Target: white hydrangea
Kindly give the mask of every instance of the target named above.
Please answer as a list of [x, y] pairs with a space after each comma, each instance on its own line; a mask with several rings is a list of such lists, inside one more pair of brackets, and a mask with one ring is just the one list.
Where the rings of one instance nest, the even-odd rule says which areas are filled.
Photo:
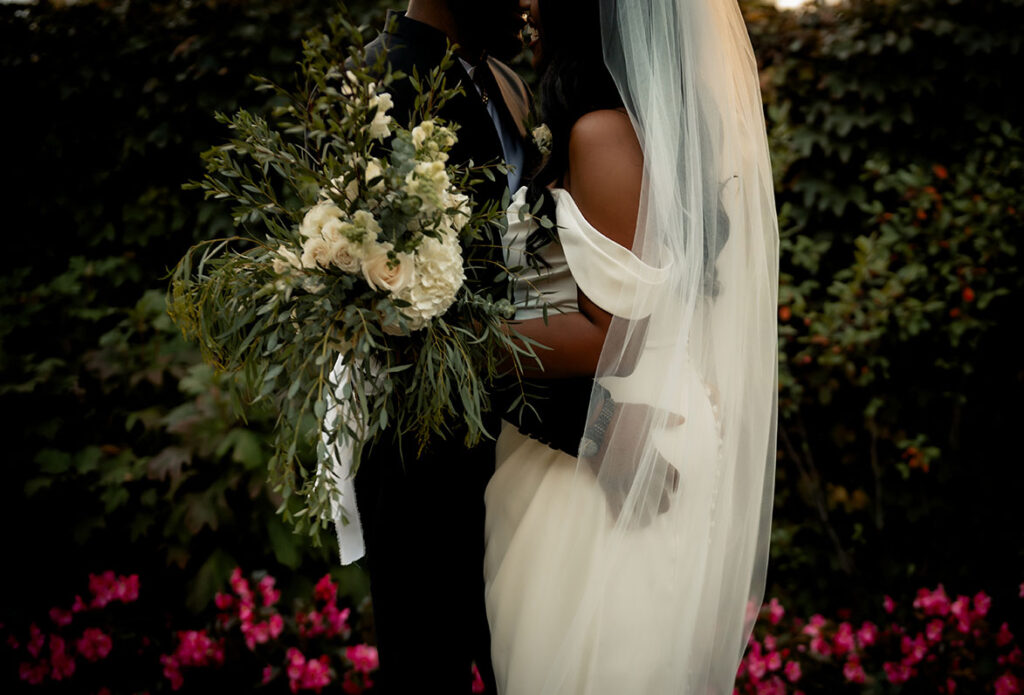
[[395, 294], [396, 298], [406, 301], [411, 305], [400, 310], [410, 321], [410, 326], [414, 331], [422, 328], [432, 319], [443, 314], [452, 304], [465, 279], [461, 248], [455, 235], [447, 235], [441, 240], [428, 237], [423, 239], [415, 254], [415, 281], [402, 291]]

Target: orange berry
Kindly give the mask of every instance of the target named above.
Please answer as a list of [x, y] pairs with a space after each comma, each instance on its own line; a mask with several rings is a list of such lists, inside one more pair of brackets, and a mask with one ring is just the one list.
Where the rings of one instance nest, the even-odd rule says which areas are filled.
[[782, 321], [789, 321], [791, 317], [791, 309], [787, 306], [783, 306], [779, 308], [779, 316]]
[[975, 293], [971, 287], [965, 287], [962, 292], [962, 296], [964, 301], [969, 303], [974, 301], [975, 297]]

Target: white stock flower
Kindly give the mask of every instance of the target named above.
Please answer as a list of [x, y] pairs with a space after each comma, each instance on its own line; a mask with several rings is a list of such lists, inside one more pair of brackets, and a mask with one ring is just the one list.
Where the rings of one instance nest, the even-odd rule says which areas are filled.
[[352, 223], [359, 234], [363, 235], [364, 242], [374, 242], [379, 234], [382, 230], [379, 224], [370, 212], [363, 210], [357, 210], [352, 217]]
[[276, 256], [272, 262], [272, 266], [276, 274], [284, 274], [289, 272], [293, 269], [301, 269], [302, 265], [300, 260], [295, 252], [283, 245], [280, 245], [276, 251]]
[[388, 256], [393, 247], [390, 243], [376, 243], [370, 245], [362, 261], [362, 269], [364, 277], [369, 285], [374, 289], [381, 291], [386, 291], [394, 295], [406, 289], [415, 280], [415, 271], [413, 259], [410, 255], [403, 253], [396, 254], [393, 262]]
[[447, 197], [446, 206], [449, 208], [454, 208], [458, 210], [452, 215], [451, 220], [453, 228], [457, 232], [461, 231], [469, 221], [472, 213], [470, 198], [466, 195], [459, 193], [452, 193]]
[[375, 158], [371, 158], [367, 163], [365, 171], [365, 181], [371, 192], [378, 193], [385, 189], [385, 184], [383, 180], [379, 180], [375, 185], [371, 186], [369, 182], [384, 176], [384, 169], [379, 159]]
[[389, 136], [391, 132], [390, 127], [392, 120], [387, 113], [393, 106], [393, 102], [390, 94], [383, 92], [370, 97], [368, 104], [369, 108], [377, 107], [376, 113], [372, 121], [369, 126], [369, 135], [374, 138], [382, 140]]
[[435, 208], [444, 206], [444, 195], [447, 191], [450, 183], [444, 163], [440, 161], [419, 162], [407, 176], [405, 189], [409, 195], [418, 197], [424, 204], [426, 211]]
[[422, 122], [412, 130], [412, 139], [414, 147], [418, 150], [422, 148], [424, 144], [432, 135], [434, 131], [434, 123], [430, 119]]
[[319, 235], [324, 225], [331, 219], [340, 219], [343, 215], [342, 210], [331, 202], [322, 202], [312, 207], [306, 214], [300, 226], [300, 234], [304, 237], [311, 238]]

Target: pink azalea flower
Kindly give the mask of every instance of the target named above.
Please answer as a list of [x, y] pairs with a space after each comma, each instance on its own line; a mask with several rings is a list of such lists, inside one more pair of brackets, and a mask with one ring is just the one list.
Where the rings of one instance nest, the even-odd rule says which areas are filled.
[[938, 642], [941, 640], [945, 623], [940, 619], [933, 619], [926, 627], [926, 635], [928, 640], [933, 643]]
[[850, 623], [844, 622], [839, 625], [836, 633], [833, 639], [833, 644], [834, 650], [837, 655], [841, 655], [855, 649], [855, 638], [853, 629]]
[[905, 663], [912, 665], [921, 661], [927, 653], [927, 642], [922, 634], [918, 633], [912, 641], [908, 636], [904, 635], [901, 641], [901, 650], [906, 656]]
[[768, 603], [769, 619], [770, 624], [777, 625], [785, 614], [785, 609], [779, 602], [777, 598], [773, 597]]
[[243, 601], [252, 603], [252, 594], [248, 580], [242, 576], [241, 569], [237, 567], [233, 570], [229, 579], [229, 583], [232, 589], [236, 594]]
[[347, 637], [350, 631], [347, 621], [351, 612], [349, 608], [338, 610], [336, 604], [332, 602], [326, 605], [322, 615], [326, 620], [327, 626], [326, 631], [327, 637], [340, 636]]
[[811, 638], [810, 645], [811, 651], [823, 657], [829, 657], [832, 653], [832, 647], [827, 640], [819, 635], [817, 635]]
[[747, 670], [752, 680], [756, 683], [764, 676], [767, 670], [767, 665], [764, 658], [756, 654], [752, 654], [748, 656], [747, 665]]
[[379, 659], [377, 648], [369, 645], [362, 644], [351, 647], [348, 647], [345, 651], [346, 659], [352, 663], [354, 670], [365, 675], [368, 675], [379, 667]]
[[873, 623], [865, 621], [857, 633], [858, 644], [863, 648], [875, 644], [878, 634], [878, 627]]
[[104, 658], [110, 653], [112, 646], [111, 638], [101, 630], [97, 628], [86, 628], [76, 643], [77, 652], [89, 661], [94, 662]]
[[996, 636], [996, 645], [1002, 647], [1013, 641], [1013, 636], [1008, 627], [1008, 623], [1003, 622]]
[[270, 637], [276, 639], [282, 632], [284, 628], [284, 622], [281, 615], [276, 613], [269, 618], [268, 624], [270, 635]]
[[319, 601], [326, 602], [332, 602], [336, 599], [337, 593], [337, 587], [332, 581], [330, 574], [325, 574], [317, 583], [314, 589], [314, 598]]
[[855, 683], [864, 683], [866, 675], [864, 670], [859, 661], [855, 659], [850, 659], [844, 664], [843, 673], [847, 681]]
[[473, 681], [472, 685], [471, 692], [475, 694], [484, 693], [486, 689], [476, 663], [474, 662], [472, 666]]
[[1018, 679], [1011, 672], [1006, 672], [995, 681], [995, 695], [1016, 695], [1020, 693], [1020, 685]]
[[258, 583], [258, 588], [263, 600], [263, 606], [268, 607], [274, 605], [280, 598], [280, 591], [274, 588], [276, 582], [275, 578], [269, 575], [265, 575]]
[[784, 668], [784, 672], [788, 680], [793, 683], [797, 682], [802, 676], [802, 671], [799, 662], [795, 661], [787, 661]]
[[50, 657], [52, 668], [50, 676], [54, 680], [61, 680], [72, 675], [75, 670], [75, 663], [72, 657], [67, 655], [65, 649], [65, 644], [63, 638], [54, 634], [49, 635]]
[[776, 671], [782, 667], [782, 657], [780, 653], [776, 651], [773, 651], [766, 656], [765, 663], [769, 671]]
[[889, 681], [896, 685], [904, 683], [912, 676], [912, 669], [909, 665], [900, 663], [884, 662], [883, 668]]
[[307, 661], [305, 667], [300, 683], [300, 688], [313, 690], [319, 693], [322, 688], [330, 684], [330, 675], [328, 658], [325, 654], [317, 659], [312, 659]]
[[950, 609], [950, 604], [949, 599], [945, 592], [943, 585], [939, 584], [934, 592], [930, 591], [926, 588], [920, 589], [913, 603], [913, 607], [921, 610], [927, 615], [947, 615]]
[[30, 636], [26, 647], [31, 656], [38, 657], [41, 650], [45, 643], [45, 636], [41, 630], [37, 627], [35, 623], [32, 623], [29, 628]]
[[48, 663], [45, 659], [34, 664], [23, 662], [19, 663], [19, 678], [31, 685], [37, 685], [44, 682], [49, 672], [49, 667]]
[[234, 604], [235, 598], [229, 594], [218, 592], [214, 596], [215, 604], [219, 610], [229, 610]]
[[961, 632], [966, 633], [970, 631], [970, 599], [966, 596], [959, 596], [955, 602], [950, 606], [950, 611], [957, 619], [958, 628]]
[[974, 611], [978, 616], [982, 617], [986, 616], [991, 606], [991, 597], [990, 597], [982, 591], [977, 593], [974, 597], [973, 601], [974, 603]]
[[883, 601], [883, 607], [886, 613], [893, 613], [895, 606], [893, 599], [886, 594]]
[[159, 659], [163, 669], [163, 674], [170, 682], [172, 690], [179, 690], [183, 685], [183, 679], [177, 659], [173, 656], [167, 655], [161, 655]]
[[757, 695], [785, 695], [786, 691], [785, 685], [781, 679], [776, 676], [757, 684], [756, 691]]
[[64, 610], [58, 607], [52, 607], [49, 612], [49, 616], [54, 623], [58, 626], [61, 627], [69, 625], [72, 621], [72, 611]]
[[775, 636], [771, 635], [766, 635], [763, 641], [765, 649], [769, 651], [775, 651], [777, 644], [777, 640]]

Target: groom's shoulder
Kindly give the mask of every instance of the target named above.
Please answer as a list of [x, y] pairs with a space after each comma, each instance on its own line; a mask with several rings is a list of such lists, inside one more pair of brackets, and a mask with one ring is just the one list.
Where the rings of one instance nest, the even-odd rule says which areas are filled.
[[509, 92], [525, 105], [529, 105], [532, 101], [532, 95], [525, 81], [520, 77], [517, 72], [505, 63], [493, 57], [489, 57], [488, 61], [492, 69], [492, 73], [499, 82], [503, 82], [508, 89], [503, 91], [508, 99]]

